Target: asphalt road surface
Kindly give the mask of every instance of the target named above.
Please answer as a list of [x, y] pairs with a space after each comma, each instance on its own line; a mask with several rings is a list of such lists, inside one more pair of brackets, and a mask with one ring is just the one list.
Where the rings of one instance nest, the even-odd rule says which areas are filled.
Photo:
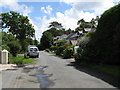
[[75, 60], [73, 59], [62, 59], [53, 55], [51, 55], [43, 51], [41, 51], [40, 54], [40, 58], [36, 58], [38, 61], [31, 64], [24, 66], [26, 67], [21, 67], [19, 68], [15, 67], [14, 69], [10, 70], [6, 70], [2, 71], [2, 88], [115, 88], [114, 86], [102, 80], [103, 79], [99, 77], [98, 79], [97, 74], [96, 72], [96, 76], [90, 73], [86, 73], [91, 71], [88, 70], [90, 69], [80, 68], [75, 68], [74, 63], [71, 63]]

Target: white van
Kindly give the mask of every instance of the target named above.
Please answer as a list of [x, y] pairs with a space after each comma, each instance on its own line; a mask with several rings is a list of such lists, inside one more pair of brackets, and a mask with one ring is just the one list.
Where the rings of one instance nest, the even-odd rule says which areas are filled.
[[39, 51], [37, 47], [32, 45], [30, 45], [29, 47], [28, 45], [28, 50], [26, 55], [25, 56], [31, 57], [35, 57], [39, 58]]

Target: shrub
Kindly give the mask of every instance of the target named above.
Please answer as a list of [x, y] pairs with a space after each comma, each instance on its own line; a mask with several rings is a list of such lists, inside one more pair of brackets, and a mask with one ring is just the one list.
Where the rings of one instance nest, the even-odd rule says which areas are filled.
[[26, 64], [31, 63], [35, 61], [38, 61], [31, 58], [27, 58], [27, 59], [22, 56], [18, 56], [16, 57], [11, 57], [9, 61], [9, 63], [14, 64], [18, 64], [16, 65], [22, 64]]
[[7, 44], [8, 45], [10, 49], [10, 53], [14, 56], [16, 56], [19, 52], [21, 49], [21, 44], [20, 46], [19, 42], [15, 41], [12, 41]]
[[72, 54], [74, 54], [73, 47], [70, 46], [66, 48], [63, 52], [63, 58], [67, 58], [65, 59], [70, 58], [74, 55]]
[[49, 49], [45, 49], [46, 52], [50, 52], [50, 50]]
[[92, 35], [96, 32], [92, 31], [91, 31], [87, 33], [86, 32], [85, 37], [93, 36]]
[[59, 46], [56, 51], [56, 53], [55, 51], [56, 55], [62, 56], [63, 54], [63, 50], [66, 48], [63, 46]]
[[61, 40], [59, 41], [55, 41], [54, 44], [56, 44], [58, 46], [62, 46], [66, 44], [68, 42], [65, 40]]
[[11, 64], [13, 63], [13, 59], [12, 61], [13, 55], [10, 53], [8, 53], [8, 63]]
[[57, 46], [52, 46], [51, 45], [50, 50], [53, 51], [57, 50]]

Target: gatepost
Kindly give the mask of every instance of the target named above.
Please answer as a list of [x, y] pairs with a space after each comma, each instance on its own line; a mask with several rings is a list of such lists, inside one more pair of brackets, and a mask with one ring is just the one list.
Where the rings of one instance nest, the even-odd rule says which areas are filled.
[[1, 63], [4, 64], [8, 64], [8, 51], [4, 49], [2, 52], [2, 58]]

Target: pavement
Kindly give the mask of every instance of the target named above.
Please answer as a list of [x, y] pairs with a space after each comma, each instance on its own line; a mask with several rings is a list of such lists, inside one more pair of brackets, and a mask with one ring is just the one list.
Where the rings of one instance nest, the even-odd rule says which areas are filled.
[[16, 65], [14, 64], [0, 64], [0, 71], [8, 69], [14, 69]]

